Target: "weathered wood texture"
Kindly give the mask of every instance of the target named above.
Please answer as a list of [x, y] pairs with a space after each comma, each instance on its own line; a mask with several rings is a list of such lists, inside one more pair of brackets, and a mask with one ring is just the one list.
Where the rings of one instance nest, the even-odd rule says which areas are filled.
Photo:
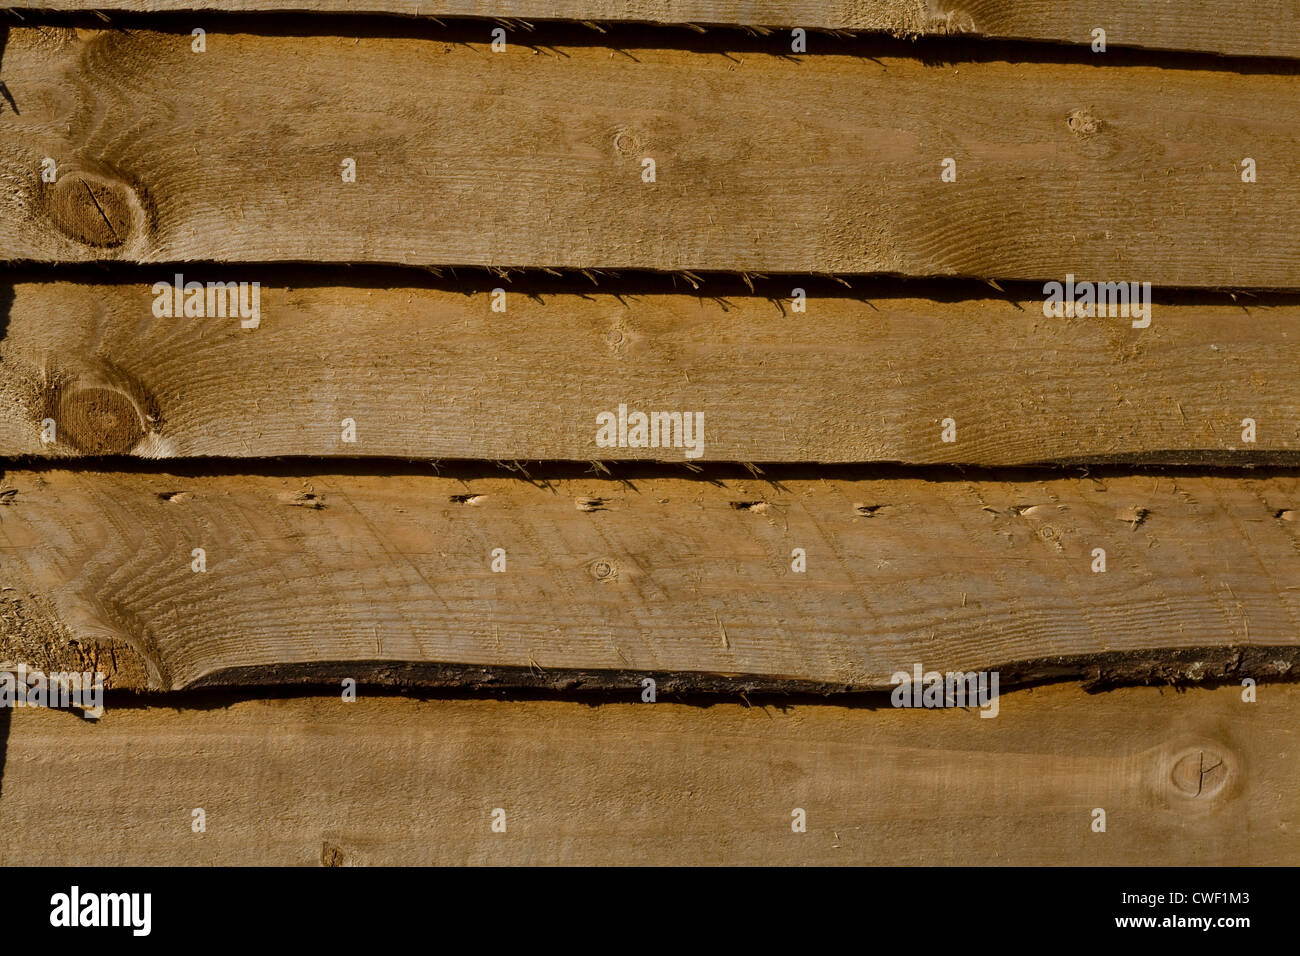
[[[1250, 56], [1300, 56], [1300, 35], [1293, 26], [1300, 13], [1294, 0], [1264, 0], [1255, 4], [1234, 0], [1128, 0], [1060, 0], [1051, 4], [1024, 0], [744, 0], [477, 0], [23, 0], [16, 8], [63, 11], [96, 10], [141, 12], [206, 10], [239, 12], [380, 13], [428, 17], [477, 17], [671, 24], [719, 25], [885, 32], [902, 36], [961, 34], [1091, 44], [1094, 28], [1106, 29], [1108, 45], [1211, 52]], [[808, 50], [815, 53], [825, 41], [814, 37]]]
[[[891, 675], [914, 667], [964, 671], [1000, 668], [1006, 682], [1043, 677], [1208, 677], [1226, 673], [1268, 678], [1289, 672], [1299, 644], [1300, 478], [1141, 477], [1016, 482], [888, 480], [838, 481], [561, 480], [531, 483], [516, 478], [175, 476], [52, 472], [6, 474], [0, 516], [0, 606], [5, 624], [0, 659], [47, 669], [77, 669], [92, 656], [116, 686], [160, 688], [342, 677], [425, 684], [583, 686], [638, 690], [641, 677], [654, 673], [677, 688], [739, 686], [832, 691], [889, 688]], [[1152, 661], [1152, 649], [1183, 651], [1166, 670]], [[1097, 547], [1107, 551], [1106, 573], [1091, 571]], [[806, 551], [806, 572], [792, 570], [795, 548]], [[192, 570], [195, 548], [205, 549], [206, 571]], [[490, 570], [497, 548], [505, 552], [505, 572]]]
[[[1236, 460], [1233, 452], [1292, 462], [1300, 450], [1299, 305], [1156, 305], [1151, 327], [1133, 330], [1129, 319], [1044, 319], [1039, 302], [981, 299], [946, 302], [904, 298], [810, 299], [806, 314], [791, 313], [790, 304], [758, 297], [708, 298], [684, 295], [507, 295], [505, 313], [492, 313], [489, 290], [468, 295], [425, 288], [263, 287], [260, 325], [245, 330], [237, 318], [155, 318], [150, 283], [109, 284], [21, 283], [8, 292], [8, 326], [0, 345], [0, 454], [68, 455], [130, 453], [147, 457], [300, 455], [523, 460], [686, 459], [687, 448], [598, 447], [596, 416], [603, 411], [688, 411], [704, 415], [698, 461], [948, 462], [996, 465], [1049, 461], [1140, 460], [1170, 462]], [[1257, 421], [1256, 443], [1242, 442], [1242, 419]], [[345, 417], [357, 423], [356, 442], [341, 441]], [[953, 417], [957, 441], [942, 441], [942, 420]], [[54, 420], [56, 442], [41, 440], [45, 421]], [[268, 277], [268, 270], [249, 268], [240, 278]]]
[[[207, 35], [207, 53], [193, 53], [189, 33], [18, 28], [10, 32], [1, 74], [16, 108], [0, 111], [0, 258], [47, 260], [357, 261], [413, 264], [814, 273], [890, 273], [1043, 279], [1082, 278], [1189, 286], [1296, 286], [1298, 269], [1300, 87], [1288, 76], [1130, 66], [998, 62], [926, 63], [905, 57], [736, 55], [686, 50], [617, 51], [585, 45], [543, 52], [405, 37]], [[1242, 183], [1239, 162], [1248, 156], [1258, 163], [1259, 182]], [[939, 181], [945, 157], [957, 161], [958, 182]], [[59, 166], [57, 183], [41, 182], [42, 159]], [[343, 159], [357, 160], [357, 182], [342, 182]], [[656, 183], [642, 182], [646, 158], [656, 161]]]
[[[996, 720], [957, 710], [871, 710], [821, 706], [753, 707], [727, 703], [703, 709], [674, 705], [366, 699], [348, 705], [335, 698], [243, 702], [211, 710], [110, 710], [96, 727], [60, 712], [22, 710], [12, 718], [0, 794], [0, 864], [650, 864], [744, 863], [1007, 864], [1288, 864], [1299, 855], [1300, 763], [1295, 760], [1300, 687], [1261, 686], [1257, 703], [1244, 703], [1237, 687], [1179, 693], [1137, 687], [1092, 697], [1065, 685], [1007, 694]], [[207, 833], [192, 833], [192, 809], [205, 809]], [[794, 808], [807, 811], [807, 833], [790, 830]], [[506, 833], [490, 832], [494, 808], [506, 810]], [[1091, 831], [1094, 808], [1106, 810], [1106, 833]]]

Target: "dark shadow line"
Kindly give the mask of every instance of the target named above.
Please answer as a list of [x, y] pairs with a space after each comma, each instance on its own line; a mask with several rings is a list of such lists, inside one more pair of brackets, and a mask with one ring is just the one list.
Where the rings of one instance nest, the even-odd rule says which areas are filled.
[[[1300, 59], [1110, 45], [1105, 54], [1092, 53], [1090, 42], [1077, 43], [964, 34], [908, 36], [812, 28], [808, 54], [792, 55], [789, 28], [775, 27], [766, 35], [744, 26], [716, 25], [696, 30], [685, 25], [626, 21], [602, 21], [599, 32], [576, 20], [529, 20], [529, 29], [507, 28], [508, 42], [541, 51], [583, 47], [610, 49], [633, 58], [630, 50], [664, 49], [703, 54], [769, 54], [795, 66], [826, 57], [851, 57], [865, 62], [892, 57], [941, 66], [986, 62], [1036, 63], [1089, 66], [1100, 69], [1149, 65], [1168, 69], [1209, 70], [1247, 74], [1295, 75], [1300, 72]], [[456, 44], [490, 44], [491, 30], [502, 25], [498, 20], [467, 17], [422, 17], [382, 12], [368, 13], [313, 11], [309, 13], [217, 11], [213, 10], [145, 12], [111, 11], [69, 13], [9, 6], [0, 15], [22, 25], [188, 34], [197, 25], [212, 33], [247, 33], [277, 37], [342, 36], [361, 38], [409, 38]]]
[[12, 715], [11, 708], [0, 708], [0, 799], [3, 799], [3, 788], [4, 774], [7, 761], [7, 751]]
[[[3, 67], [4, 53], [11, 27], [4, 22], [0, 22], [0, 76], [3, 76]], [[14, 98], [4, 81], [0, 78], [0, 94], [13, 110], [16, 115], [20, 115], [20, 111]]]
[[[99, 286], [151, 285], [158, 281], [171, 282], [178, 271], [189, 281], [257, 280], [266, 288], [428, 289], [471, 296], [498, 288], [535, 298], [553, 295], [623, 297], [630, 306], [637, 296], [676, 295], [731, 304], [731, 300], [763, 300], [780, 304], [792, 298], [794, 288], [802, 288], [807, 298], [865, 302], [895, 299], [926, 299], [939, 302], [1003, 301], [1041, 311], [1044, 281], [1063, 282], [1064, 276], [1038, 280], [998, 279], [996, 287], [985, 278], [965, 276], [911, 276], [888, 273], [764, 273], [709, 271], [691, 272], [692, 282], [685, 281], [681, 272], [640, 269], [445, 266], [307, 261], [194, 261], [148, 264], [123, 262], [41, 263], [26, 261], [4, 265], [8, 284], [56, 281]], [[1151, 299], [1157, 306], [1233, 306], [1239, 308], [1300, 305], [1300, 289], [1152, 286]], [[1075, 281], [1117, 281], [1115, 277], [1078, 273]]]
[[511, 478], [545, 487], [551, 482], [594, 479], [633, 486], [636, 480], [687, 479], [720, 485], [728, 481], [760, 482], [775, 486], [787, 481], [894, 481], [1023, 483], [1086, 478], [1100, 480], [1136, 477], [1263, 479], [1300, 478], [1300, 451], [1272, 452], [1206, 452], [1204, 461], [1175, 461], [1195, 453], [1179, 451], [1154, 455], [1165, 460], [1133, 462], [1117, 455], [1104, 462], [1093, 456], [1082, 462], [1003, 465], [789, 462], [581, 460], [513, 460], [400, 458], [381, 456], [341, 457], [285, 456], [270, 458], [205, 457], [185, 458], [147, 458], [121, 455], [53, 458], [26, 456], [0, 458], [0, 478], [8, 471], [144, 474], [157, 477], [161, 496], [168, 478], [195, 479], [222, 477], [434, 477], [465, 482], [478, 479]]
[[[702, 708], [738, 700], [757, 705], [829, 704], [869, 709], [893, 709], [890, 687], [757, 676], [727, 676], [700, 672], [543, 668], [539, 666], [494, 666], [376, 660], [232, 668], [213, 673], [181, 690], [165, 692], [106, 691], [104, 710], [161, 707], [176, 709], [222, 709], [242, 700], [340, 696], [343, 679], [355, 680], [359, 693], [369, 696], [444, 699], [564, 700], [597, 706], [607, 703], [641, 701], [646, 677], [654, 680], [656, 698]], [[1237, 685], [1247, 676], [1259, 683], [1295, 683], [1300, 677], [1300, 646], [1222, 646], [1205, 648], [1161, 648], [1044, 658], [983, 666], [983, 671], [999, 674], [999, 694], [1052, 684], [1078, 682], [1088, 694], [1134, 686], [1160, 686], [1179, 692]], [[899, 671], [911, 673], [914, 662], [899, 662]]]

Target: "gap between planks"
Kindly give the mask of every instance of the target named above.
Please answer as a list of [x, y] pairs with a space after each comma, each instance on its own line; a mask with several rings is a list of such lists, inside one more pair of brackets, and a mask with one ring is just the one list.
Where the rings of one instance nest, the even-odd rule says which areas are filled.
[[[1038, 40], [1092, 48], [1097, 28], [1105, 31], [1106, 46], [1198, 51], [1254, 57], [1300, 55], [1300, 40], [1294, 31], [1278, 27], [1294, 20], [1296, 8], [1285, 0], [1184, 0], [1178, 4], [1130, 3], [1113, 0], [1063, 0], [1047, 5], [1024, 0], [731, 0], [571, 0], [21, 0], [11, 11], [126, 13], [260, 13], [304, 15], [317, 14], [385, 14], [431, 18], [484, 17], [483, 33], [500, 24], [525, 43], [538, 22], [559, 20], [583, 23], [601, 33], [621, 24], [681, 25], [702, 33], [715, 26], [782, 30], [880, 32], [906, 37], [951, 35]], [[806, 51], [816, 53], [826, 40], [809, 37]], [[327, 28], [334, 17], [321, 16], [319, 25]]]

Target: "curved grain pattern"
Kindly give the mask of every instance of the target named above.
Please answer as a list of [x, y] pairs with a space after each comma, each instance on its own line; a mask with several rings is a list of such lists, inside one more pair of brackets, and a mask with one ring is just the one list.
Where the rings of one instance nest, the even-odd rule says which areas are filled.
[[[1136, 477], [1028, 482], [881, 480], [843, 481], [555, 480], [337, 476], [297, 478], [48, 472], [7, 474], [0, 534], [0, 576], [17, 618], [55, 647], [115, 642], [135, 648], [154, 688], [347, 676], [394, 682], [565, 686], [636, 687], [646, 673], [668, 675], [677, 687], [763, 686], [830, 691], [886, 688], [897, 671], [1004, 669], [1008, 682], [1046, 676], [1278, 676], [1295, 664], [1299, 617], [1300, 479]], [[1156, 650], [1184, 652], [1166, 672], [1141, 661], [1128, 672], [1123, 659]], [[1106, 549], [1107, 571], [1093, 573], [1096, 548]], [[792, 570], [795, 548], [806, 552], [806, 572]], [[492, 571], [495, 549], [503, 549], [504, 572]], [[0, 660], [19, 656], [0, 642]], [[436, 665], [460, 666], [449, 678]]]
[[[1300, 94], [1290, 77], [1132, 66], [985, 62], [926, 64], [913, 59], [840, 56], [798, 57], [641, 49], [626, 56], [595, 46], [539, 51], [405, 37], [207, 35], [207, 53], [191, 53], [189, 34], [13, 29], [5, 52], [4, 78], [19, 112], [0, 111], [0, 258], [52, 261], [127, 260], [303, 261], [798, 273], [890, 273], [1064, 280], [1065, 276], [1197, 287], [1296, 286], [1300, 168], [1293, 131], [1300, 125]], [[44, 157], [95, 186], [63, 195], [39, 178]], [[1259, 182], [1242, 183], [1239, 163], [1254, 158]], [[95, 221], [95, 190], [112, 197], [109, 211]], [[957, 161], [957, 182], [939, 180], [944, 158]], [[343, 182], [343, 159], [357, 160], [357, 182]], [[656, 162], [656, 182], [642, 181], [645, 159]]]

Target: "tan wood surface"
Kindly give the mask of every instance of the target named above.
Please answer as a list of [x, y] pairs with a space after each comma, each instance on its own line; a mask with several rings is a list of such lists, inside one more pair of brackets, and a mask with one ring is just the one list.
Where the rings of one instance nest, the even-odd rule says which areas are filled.
[[[1293, 374], [1300, 361], [1300, 307], [1291, 302], [1155, 306], [1150, 328], [1134, 329], [1127, 318], [1044, 318], [1040, 301], [1004, 299], [810, 298], [803, 314], [790, 302], [754, 296], [584, 293], [532, 295], [510, 287], [503, 313], [493, 312], [490, 287], [466, 293], [429, 288], [268, 285], [260, 290], [260, 324], [251, 330], [232, 317], [155, 317], [151, 281], [118, 283], [23, 282], [0, 294], [7, 327], [0, 348], [0, 455], [132, 454], [144, 457], [384, 456], [413, 459], [630, 460], [783, 462], [902, 462], [998, 465], [1052, 461], [1241, 462], [1246, 460], [1294, 463], [1300, 450], [1300, 400]], [[599, 447], [597, 417], [622, 405], [632, 412], [672, 411], [703, 415], [703, 440], [696, 448]], [[342, 442], [344, 418], [356, 424], [356, 442]], [[275, 279], [276, 271], [249, 268], [239, 276]], [[1255, 420], [1255, 442], [1242, 441], [1245, 418]], [[942, 440], [947, 417], [955, 422], [955, 442]]]
[[[0, 659], [55, 670], [93, 658], [117, 686], [180, 688], [197, 682], [261, 684], [317, 678], [460, 686], [541, 685], [636, 689], [648, 674], [676, 688], [761, 687], [826, 690], [885, 688], [900, 670], [1001, 670], [1007, 683], [1041, 677], [1201, 678], [1240, 672], [1260, 679], [1288, 674], [1299, 642], [1300, 479], [1153, 476], [1036, 480], [778, 480], [458, 478], [411, 475], [282, 477], [52, 471], [6, 473], [0, 510], [0, 603], [6, 619]], [[1106, 572], [1092, 571], [1099, 547], [1106, 551]], [[204, 549], [204, 571], [194, 571], [195, 548]], [[504, 551], [504, 571], [493, 571], [495, 549]], [[793, 570], [803, 548], [806, 571]]]
[[[51, 261], [302, 261], [780, 273], [880, 273], [1150, 283], [1193, 287], [1296, 286], [1300, 165], [1293, 137], [1300, 120], [1300, 90], [1290, 77], [1246, 72], [1072, 63], [932, 62], [892, 56], [790, 56], [587, 46], [541, 50], [400, 36], [206, 35], [206, 53], [193, 53], [189, 33], [20, 27], [10, 30], [1, 69], [14, 109], [0, 110], [0, 258]], [[1258, 182], [1241, 182], [1243, 158], [1256, 161]], [[958, 181], [941, 182], [943, 159], [956, 160]], [[41, 181], [43, 159], [56, 161], [57, 182]], [[357, 182], [342, 181], [346, 157], [357, 162]], [[656, 162], [656, 182], [643, 182], [645, 159]]]
[[[94, 726], [66, 712], [19, 710], [11, 720], [0, 787], [0, 862], [7, 864], [698, 864], [1291, 864], [1300, 852], [1296, 711], [1300, 688], [1261, 685], [1256, 703], [1244, 703], [1237, 687], [1182, 692], [1139, 687], [1092, 696], [1064, 684], [1006, 695], [995, 720], [960, 710], [850, 709], [827, 705], [691, 707], [671, 704], [404, 700], [316, 698], [242, 702], [206, 709], [112, 709]], [[795, 808], [806, 811], [807, 833], [791, 831]], [[1093, 810], [1106, 811], [1106, 832], [1092, 832]], [[504, 809], [506, 832], [491, 832], [491, 814]], [[206, 811], [206, 832], [192, 832], [196, 807]]]

